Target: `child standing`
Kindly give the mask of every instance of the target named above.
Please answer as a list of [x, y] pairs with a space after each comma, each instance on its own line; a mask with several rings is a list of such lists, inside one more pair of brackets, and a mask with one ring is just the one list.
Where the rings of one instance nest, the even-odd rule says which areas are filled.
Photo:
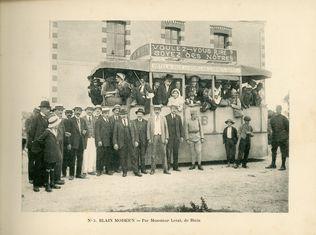
[[61, 160], [61, 154], [58, 141], [57, 140], [57, 130], [58, 126], [61, 121], [55, 114], [48, 119], [48, 123], [49, 123], [48, 127], [43, 133], [37, 140], [43, 147], [44, 158], [45, 176], [44, 174], [45, 189], [47, 192], [51, 192], [53, 187], [55, 189], [60, 189], [60, 186], [57, 186], [54, 181], [54, 169], [56, 162]]
[[230, 164], [234, 164], [235, 158], [236, 146], [238, 139], [237, 133], [237, 129], [231, 125], [235, 124], [234, 123], [234, 121], [230, 119], [229, 119], [224, 122], [228, 125], [226, 126], [223, 132], [223, 144], [225, 144], [225, 148], [227, 157], [227, 167], [230, 167]]

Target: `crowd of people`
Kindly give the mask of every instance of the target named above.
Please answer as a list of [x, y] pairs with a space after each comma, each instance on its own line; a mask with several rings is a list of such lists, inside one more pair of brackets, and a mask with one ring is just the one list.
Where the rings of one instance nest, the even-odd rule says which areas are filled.
[[[135, 176], [140, 177], [144, 174], [156, 174], [157, 163], [162, 163], [163, 174], [171, 174], [170, 169], [180, 171], [178, 157], [180, 143], [185, 141], [189, 146], [191, 153], [191, 170], [196, 169], [196, 161], [198, 170], [203, 170], [202, 161], [202, 145], [205, 140], [201, 123], [196, 109], [190, 109], [190, 118], [184, 122], [179, 114], [180, 104], [177, 97], [181, 97], [181, 88], [174, 88], [171, 92], [171, 98], [164, 93], [170, 84], [167, 77], [164, 82], [167, 87], [157, 86], [157, 92], [153, 89], [151, 98], [158, 97], [162, 104], [154, 102], [152, 115], [147, 119], [143, 118], [146, 114], [146, 104], [136, 110], [136, 119], [130, 120], [129, 110], [118, 104], [114, 105], [112, 110], [107, 106], [96, 105], [83, 108], [79, 106], [67, 109], [60, 103], [51, 108], [49, 101], [44, 100], [34, 110], [32, 116], [25, 121], [25, 138], [22, 142], [22, 149], [27, 145], [28, 153], [28, 178], [35, 192], [40, 191], [40, 187], [44, 186], [46, 191], [50, 192], [54, 189], [59, 189], [64, 183], [67, 176], [69, 180], [80, 179], [86, 179], [88, 174], [99, 176], [103, 174], [112, 175], [116, 173], [122, 173], [123, 178], [127, 176], [128, 169], [132, 171]], [[225, 147], [227, 158], [227, 166], [247, 168], [248, 157], [251, 146], [251, 139], [254, 135], [250, 116], [242, 116], [243, 120], [242, 125], [237, 129], [234, 125], [234, 121], [229, 119], [224, 122], [228, 125], [223, 131], [223, 143]], [[282, 165], [280, 170], [285, 170], [285, 160], [288, 155], [288, 138], [289, 126], [287, 118], [281, 114], [282, 108], [278, 106], [275, 114], [270, 117], [269, 125], [271, 133], [272, 157], [272, 164], [266, 168], [276, 168], [275, 164], [277, 148], [281, 147], [282, 159]], [[191, 101], [197, 100], [196, 95], [200, 92], [196, 78], [192, 78], [192, 84], [186, 88], [189, 92], [193, 93]], [[234, 98], [238, 90], [230, 89], [225, 85], [223, 98]], [[165, 116], [161, 114], [162, 105], [168, 105], [170, 113]], [[150, 160], [150, 173], [146, 169], [146, 164]], [[142, 91], [150, 88], [144, 82]], [[121, 73], [116, 76], [125, 76]], [[122, 83], [122, 87], [128, 87]], [[227, 96], [228, 92], [233, 96]], [[182, 98], [181, 102], [186, 102]]]
[[242, 85], [242, 91], [240, 96], [240, 86], [239, 81], [217, 80], [215, 76], [214, 89], [210, 80], [201, 80], [200, 76], [194, 75], [189, 78], [189, 83], [185, 88], [185, 94], [182, 94], [182, 86], [181, 81], [177, 80], [171, 74], [167, 74], [163, 77], [162, 82], [159, 80], [155, 80], [152, 88], [144, 77], [138, 78], [135, 84], [127, 82], [125, 74], [121, 73], [117, 73], [115, 79], [110, 77], [101, 82], [104, 79], [94, 78], [90, 78], [89, 95], [94, 105], [107, 105], [122, 104], [130, 106], [137, 105], [143, 105], [147, 115], [150, 111], [150, 98], [154, 105], [176, 105], [179, 111], [183, 110], [183, 105], [194, 106], [199, 105], [202, 113], [208, 110], [214, 111], [217, 107], [223, 107], [230, 106], [234, 109], [235, 117], [241, 117], [242, 109], [246, 109], [252, 106], [258, 106], [262, 105], [264, 99], [263, 84], [250, 79], [247, 83]]

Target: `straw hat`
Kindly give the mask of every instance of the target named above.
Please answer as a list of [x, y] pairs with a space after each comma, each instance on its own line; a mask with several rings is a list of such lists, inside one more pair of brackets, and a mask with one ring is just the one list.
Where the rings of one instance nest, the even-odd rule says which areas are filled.
[[59, 124], [61, 121], [62, 120], [55, 115], [52, 115], [48, 120], [48, 128], [52, 128], [58, 125], [59, 125]]

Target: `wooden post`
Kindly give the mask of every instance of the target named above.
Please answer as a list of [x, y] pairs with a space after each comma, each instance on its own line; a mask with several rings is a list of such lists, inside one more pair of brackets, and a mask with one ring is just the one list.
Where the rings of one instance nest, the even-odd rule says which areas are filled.
[[[150, 70], [149, 72], [149, 84], [152, 89], [153, 89], [153, 74]], [[153, 100], [153, 98], [151, 98], [150, 101], [150, 114], [152, 112]]]
[[[214, 133], [218, 132], [216, 130], [216, 108], [213, 112], [212, 110], [213, 114], [213, 133]], [[214, 96], [215, 80], [215, 76], [213, 75], [211, 75], [212, 83], [212, 98], [214, 101]]]

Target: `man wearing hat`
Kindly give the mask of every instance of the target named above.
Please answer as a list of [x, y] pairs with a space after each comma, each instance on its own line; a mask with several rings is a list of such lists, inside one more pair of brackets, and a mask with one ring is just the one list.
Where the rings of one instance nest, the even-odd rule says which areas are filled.
[[230, 165], [230, 164], [234, 164], [235, 158], [236, 146], [238, 139], [237, 130], [236, 128], [232, 126], [235, 122], [231, 119], [229, 119], [224, 122], [228, 125], [224, 128], [223, 133], [223, 143], [225, 146], [226, 153], [227, 159], [227, 167], [231, 166]]
[[99, 176], [103, 173], [103, 169], [105, 166], [105, 173], [109, 175], [113, 175], [112, 168], [112, 149], [113, 145], [112, 141], [113, 133], [113, 127], [112, 122], [109, 117], [110, 109], [105, 107], [103, 108], [102, 109], [102, 116], [96, 120], [95, 125], [95, 143], [97, 147], [97, 155], [96, 164], [97, 176]]
[[[121, 118], [119, 114], [121, 109], [121, 106], [119, 104], [115, 104], [112, 110], [113, 114], [114, 115], [110, 116], [110, 121], [112, 125], [112, 129], [114, 129], [114, 126], [115, 122], [120, 121]], [[119, 155], [117, 150], [113, 149], [112, 154], [113, 154], [112, 163], [112, 167], [115, 172], [119, 173], [121, 172], [120, 167], [120, 162]]]
[[103, 102], [103, 98], [101, 94], [101, 86], [102, 84], [99, 78], [94, 78], [90, 83], [89, 87], [88, 88], [88, 94], [91, 99], [91, 102], [95, 105], [99, 105]]
[[139, 84], [136, 88], [134, 94], [137, 104], [140, 105], [144, 106], [145, 115], [150, 113], [150, 99], [154, 97], [154, 95], [153, 91], [147, 81], [146, 83], [144, 78], [140, 78], [139, 80]]
[[82, 109], [80, 106], [76, 106], [75, 108], [74, 106], [74, 118], [73, 116], [71, 120], [72, 122], [71, 137], [72, 144], [71, 142], [71, 147], [72, 153], [70, 165], [70, 180], [74, 180], [75, 168], [75, 164], [76, 166], [76, 178], [85, 178], [85, 177], [82, 173], [83, 152], [86, 147], [85, 142], [85, 137], [88, 131], [87, 125], [84, 119], [80, 117], [81, 113], [82, 113]]
[[173, 159], [173, 170], [176, 171], [181, 171], [178, 167], [178, 154], [180, 143], [181, 142], [183, 142], [184, 136], [184, 132], [182, 122], [180, 115], [176, 114], [178, 113], [178, 106], [176, 105], [171, 105], [170, 108], [171, 109], [171, 113], [167, 115], [166, 114], [166, 118], [168, 129], [169, 137], [167, 145], [167, 149], [166, 154], [167, 152], [168, 171], [170, 168], [171, 160], [171, 156]]
[[135, 130], [138, 135], [138, 145], [135, 149], [136, 163], [138, 167], [140, 162], [140, 167], [141, 173], [146, 174], [147, 174], [147, 172], [145, 166], [145, 157], [147, 149], [148, 144], [147, 135], [147, 128], [148, 122], [142, 117], [146, 114], [143, 108], [139, 108], [136, 112], [137, 118], [131, 122]]
[[33, 184], [33, 178], [35, 160], [32, 153], [31, 148], [31, 142], [28, 138], [29, 138], [29, 132], [32, 125], [32, 122], [35, 117], [40, 114], [40, 109], [37, 107], [33, 109], [33, 112], [30, 117], [25, 120], [25, 131], [27, 136], [27, 143], [26, 145], [28, 150], [27, 155], [28, 153], [28, 175], [29, 183], [32, 184]]
[[168, 74], [164, 77], [164, 83], [158, 87], [157, 93], [156, 96], [157, 96], [156, 99], [158, 105], [167, 105], [169, 97], [170, 97], [171, 91], [172, 90], [171, 83], [173, 76], [174, 75]]
[[247, 168], [247, 162], [251, 145], [251, 137], [254, 137], [252, 125], [251, 127], [250, 123], [251, 119], [249, 116], [245, 116], [244, 118], [244, 122], [239, 129], [239, 133], [238, 131], [239, 137], [238, 158], [236, 163], [235, 168], [238, 168], [241, 162], [243, 168]]
[[[54, 111], [55, 115], [59, 118], [60, 122], [57, 128], [57, 140], [59, 145], [61, 156], [61, 158], [56, 162], [54, 171], [55, 175], [55, 179], [54, 180], [56, 184], [61, 184], [61, 185], [65, 183], [64, 180], [61, 179], [62, 169], [63, 156], [64, 148], [64, 142], [67, 142], [68, 138], [65, 138], [70, 136], [70, 133], [65, 130], [64, 120], [62, 117], [62, 113], [63, 115], [64, 108], [62, 104], [55, 104]], [[70, 143], [66, 143], [66, 145], [68, 144]]]
[[194, 75], [190, 77], [190, 83], [186, 88], [186, 89], [185, 93], [188, 98], [189, 94], [193, 94], [191, 95], [195, 98], [192, 100], [196, 101], [200, 100], [202, 96], [202, 90], [199, 85], [198, 83], [200, 78], [196, 75]]
[[51, 107], [49, 101], [43, 100], [45, 101], [41, 101], [39, 108], [40, 109], [40, 113], [35, 116], [34, 117], [31, 122], [30, 129], [28, 133], [28, 137], [29, 145], [31, 153], [34, 159], [33, 190], [36, 192], [40, 192], [39, 187], [41, 187], [44, 183], [44, 170], [43, 153], [43, 149], [42, 149], [40, 144], [36, 141], [39, 137], [45, 130], [48, 126], [48, 117], [50, 113]]
[[63, 154], [62, 171], [62, 177], [66, 177], [67, 169], [67, 167], [69, 167], [72, 165], [70, 164], [72, 157], [71, 144], [72, 140], [71, 142], [72, 121], [73, 111], [72, 109], [67, 109], [66, 108], [65, 113], [66, 118], [62, 120], [65, 128], [65, 133], [69, 133], [67, 134], [65, 134], [63, 150]]
[[148, 122], [147, 133], [148, 143], [151, 144], [152, 155], [151, 158], [151, 170], [150, 174], [154, 174], [158, 161], [161, 161], [162, 163], [164, 174], [171, 174], [168, 170], [166, 154], [166, 146], [168, 142], [169, 136], [168, 128], [167, 124], [166, 119], [165, 117], [161, 115], [161, 105], [154, 105], [154, 115], [150, 118]]
[[118, 150], [122, 168], [123, 172], [123, 177], [127, 177], [128, 165], [128, 158], [131, 158], [131, 167], [133, 171], [135, 176], [143, 176], [139, 173], [135, 155], [135, 147], [138, 147], [138, 135], [128, 119], [128, 114], [125, 109], [121, 109], [120, 113], [121, 119], [114, 124], [113, 137], [113, 145], [115, 150]]
[[121, 73], [117, 73], [116, 75], [117, 87], [118, 93], [119, 95], [122, 99], [123, 104], [127, 104], [129, 99], [131, 95], [131, 90], [130, 85], [129, 83], [125, 81], [125, 74]]
[[94, 110], [95, 109], [91, 106], [87, 106], [85, 110], [86, 114], [83, 118], [86, 122], [88, 130], [87, 135], [86, 133], [85, 139], [86, 149], [84, 150], [83, 163], [82, 173], [86, 175], [87, 173], [93, 175], [95, 175], [96, 167], [96, 148], [95, 143], [94, 128], [96, 120], [94, 116], [92, 115]]
[[195, 169], [195, 165], [196, 159], [198, 162], [198, 169], [200, 170], [204, 170], [201, 164], [202, 158], [202, 144], [204, 141], [204, 135], [202, 127], [199, 119], [197, 115], [197, 111], [196, 110], [192, 110], [190, 111], [191, 117], [191, 119], [187, 120], [185, 127], [186, 139], [191, 151], [191, 156], [192, 164], [190, 168], [188, 169], [192, 170]]

